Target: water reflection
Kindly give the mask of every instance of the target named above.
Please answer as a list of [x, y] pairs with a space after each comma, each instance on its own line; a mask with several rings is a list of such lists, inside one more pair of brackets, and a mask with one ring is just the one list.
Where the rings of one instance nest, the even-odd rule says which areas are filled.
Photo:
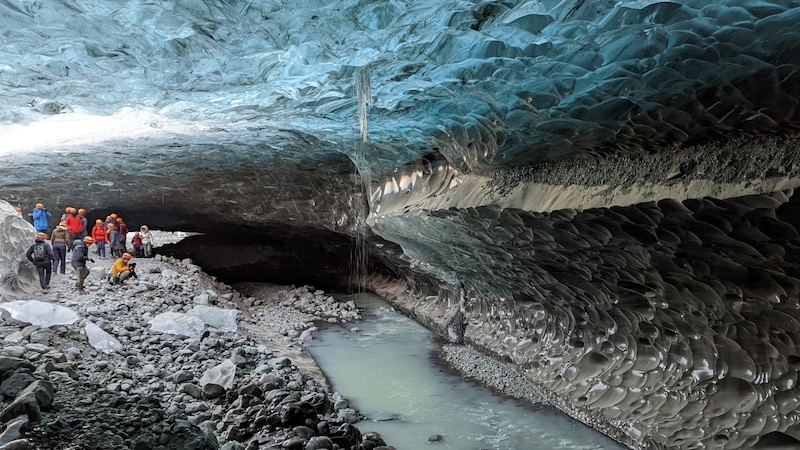
[[[368, 418], [357, 425], [362, 432], [373, 431], [380, 433], [388, 443], [400, 450], [413, 450], [426, 448], [467, 450], [488, 449], [619, 449], [623, 447], [584, 425], [546, 408], [539, 409], [495, 395], [483, 386], [464, 380], [442, 365], [438, 357], [436, 337], [421, 326], [395, 311], [378, 297], [371, 294], [359, 294], [352, 297], [363, 312], [364, 320], [358, 323], [329, 327], [316, 335], [309, 348], [311, 354], [329, 378], [335, 390], [339, 392]], [[430, 442], [430, 437], [441, 436], [441, 441]]]

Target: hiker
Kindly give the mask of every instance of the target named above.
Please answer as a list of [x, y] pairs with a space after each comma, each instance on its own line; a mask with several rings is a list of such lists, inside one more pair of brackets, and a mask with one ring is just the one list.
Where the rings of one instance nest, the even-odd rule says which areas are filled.
[[52, 214], [46, 209], [42, 203], [37, 203], [31, 214], [32, 219], [34, 227], [37, 232], [45, 233], [48, 228], [48, 220], [51, 218]]
[[74, 249], [73, 248], [74, 241], [80, 238], [80, 233], [83, 226], [83, 223], [77, 213], [77, 209], [71, 207], [64, 221], [66, 223], [67, 229], [69, 233], [69, 238], [68, 245], [70, 250]]
[[78, 237], [82, 239], [83, 238], [89, 235], [88, 222], [87, 218], [85, 217], [86, 211], [83, 207], [77, 210], [77, 214], [82, 224], [80, 232]]
[[106, 258], [106, 245], [108, 241], [108, 232], [101, 219], [96, 219], [95, 225], [92, 229], [91, 234], [96, 246], [96, 251], [98, 256], [101, 260]]
[[142, 237], [139, 232], [135, 232], [131, 240], [131, 243], [133, 247], [134, 253], [133, 252], [134, 257], [138, 258], [142, 258], [144, 252], [143, 248]]
[[50, 240], [52, 244], [52, 248], [55, 256], [54, 255], [53, 273], [58, 273], [65, 274], [66, 266], [66, 257], [69, 238], [69, 234], [66, 226], [66, 222], [61, 221], [51, 234]]
[[113, 257], [121, 257], [121, 255], [127, 251], [127, 246], [123, 236], [118, 231], [115, 224], [110, 223], [107, 230], [110, 248], [111, 248], [111, 253]]
[[77, 278], [76, 285], [78, 292], [82, 294], [85, 293], [84, 286], [84, 282], [90, 271], [89, 270], [86, 265], [87, 261], [95, 262], [89, 255], [89, 251], [88, 247], [94, 242], [93, 238], [87, 236], [82, 239], [76, 239], [73, 243], [73, 252], [71, 260], [71, 264], [75, 270]]
[[140, 228], [140, 233], [142, 240], [144, 257], [149, 258], [153, 257], [153, 253], [154, 239], [152, 233], [147, 225], [142, 225]]
[[40, 286], [44, 293], [48, 292], [52, 271], [52, 267], [54, 256], [52, 248], [46, 241], [47, 235], [43, 232], [39, 232], [36, 236], [34, 244], [30, 247], [26, 253], [26, 258], [35, 265], [39, 278]]
[[108, 281], [113, 285], [118, 284], [124, 284], [125, 280], [132, 276], [136, 278], [136, 274], [133, 270], [135, 263], [129, 263], [132, 257], [130, 253], [125, 252], [122, 256], [115, 261], [110, 270], [107, 277]]
[[116, 226], [118, 231], [123, 238], [123, 242], [127, 242], [127, 235], [128, 231], [127, 226], [123, 219], [124, 218], [118, 217], [114, 220], [116, 220]]

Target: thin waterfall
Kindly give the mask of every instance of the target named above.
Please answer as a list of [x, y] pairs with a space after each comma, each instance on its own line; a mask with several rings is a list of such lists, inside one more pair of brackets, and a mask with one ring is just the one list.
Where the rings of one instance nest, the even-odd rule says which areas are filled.
[[[368, 273], [369, 259], [369, 250], [367, 246], [367, 238], [368, 228], [365, 220], [369, 211], [368, 202], [364, 195], [369, 193], [370, 180], [367, 157], [368, 147], [368, 123], [367, 114], [372, 104], [372, 98], [370, 74], [370, 69], [366, 67], [358, 67], [354, 73], [354, 84], [357, 95], [360, 133], [362, 138], [361, 142], [355, 142], [355, 160], [360, 171], [362, 184], [360, 192], [354, 192], [351, 197], [353, 204], [351, 208], [354, 213], [355, 226], [353, 247], [350, 256], [350, 285], [356, 287], [358, 292], [362, 292], [364, 281]], [[354, 182], [354, 190], [358, 188], [358, 184]]]
[[367, 114], [372, 105], [372, 98], [370, 74], [369, 68], [365, 67], [358, 67], [354, 73], [354, 83], [358, 98], [358, 105], [360, 132], [363, 142], [368, 142], [368, 135], [367, 124], [368, 126]]

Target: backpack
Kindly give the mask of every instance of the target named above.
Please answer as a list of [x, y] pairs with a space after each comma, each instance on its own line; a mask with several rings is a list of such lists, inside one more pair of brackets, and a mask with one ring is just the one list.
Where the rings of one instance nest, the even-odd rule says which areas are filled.
[[46, 251], [44, 243], [38, 243], [34, 245], [33, 257], [35, 262], [43, 262], [49, 259]]

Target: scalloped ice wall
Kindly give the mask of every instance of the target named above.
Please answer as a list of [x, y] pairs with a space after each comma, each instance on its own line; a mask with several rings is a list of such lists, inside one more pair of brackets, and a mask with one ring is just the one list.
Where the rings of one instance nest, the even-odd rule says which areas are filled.
[[[41, 200], [54, 210], [70, 205], [86, 206], [92, 218], [115, 211], [150, 228], [206, 232], [203, 245], [194, 244], [192, 256], [212, 271], [222, 267], [242, 274], [250, 263], [267, 279], [287, 266], [346, 278], [348, 260], [371, 259], [373, 267], [404, 281], [402, 290], [374, 280], [372, 285], [421, 322], [443, 332], [458, 310], [458, 285], [466, 286], [466, 341], [499, 359], [512, 361], [562, 409], [635, 448], [747, 448], [797, 444], [800, 434], [798, 262], [798, 124], [800, 120], [800, 3], [795, 0], [765, 1], [344, 1], [46, 1], [9, 0], [0, 3], [0, 198], [27, 208]], [[230, 235], [258, 242], [256, 248], [219, 251]], [[29, 277], [2, 260], [3, 288]], [[5, 216], [1, 256], [15, 253], [5, 237], [17, 232]]]

